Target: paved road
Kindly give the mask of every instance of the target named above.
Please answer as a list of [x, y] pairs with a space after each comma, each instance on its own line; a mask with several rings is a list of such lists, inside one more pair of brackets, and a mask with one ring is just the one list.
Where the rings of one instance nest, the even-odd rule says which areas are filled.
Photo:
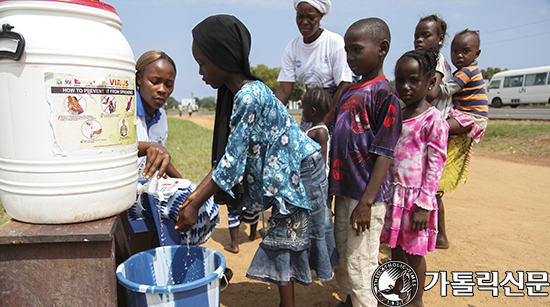
[[[550, 107], [519, 107], [514, 109], [509, 107], [497, 108], [489, 107], [489, 119], [500, 119], [523, 120], [550, 120]], [[295, 114], [301, 114], [303, 110], [299, 109], [290, 109], [288, 113]], [[213, 111], [209, 112], [201, 112], [202, 113], [214, 113]]]
[[536, 120], [550, 120], [550, 107], [519, 107], [514, 109], [509, 107], [497, 108], [489, 107], [489, 119], [510, 119], [525, 120], [529, 119]]
[[[550, 120], [550, 107], [524, 107], [512, 108], [508, 107], [498, 108], [489, 107], [489, 119], [499, 119], [522, 120]], [[301, 114], [301, 109], [297, 109], [293, 110], [289, 110], [289, 113], [294, 114]]]

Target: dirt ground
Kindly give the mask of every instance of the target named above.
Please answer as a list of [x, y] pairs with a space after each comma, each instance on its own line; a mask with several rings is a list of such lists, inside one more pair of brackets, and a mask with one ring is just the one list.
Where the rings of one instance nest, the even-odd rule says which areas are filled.
[[[453, 282], [451, 272], [473, 272], [475, 282], [475, 272], [498, 271], [498, 284], [505, 279], [506, 271], [514, 272], [516, 280], [519, 272], [526, 275], [521, 287], [529, 285], [526, 272], [537, 271], [549, 272], [550, 234], [549, 188], [550, 184], [550, 162], [513, 161], [511, 157], [474, 152], [470, 168], [469, 179], [454, 192], [444, 195], [447, 226], [451, 247], [447, 250], [438, 250], [426, 257], [429, 272], [447, 272], [447, 280]], [[228, 229], [226, 209], [222, 207], [221, 222], [205, 246], [220, 251], [226, 259], [227, 265], [235, 272], [229, 286], [221, 294], [221, 304], [228, 307], [247, 306], [278, 306], [278, 288], [272, 284], [248, 280], [245, 275], [249, 264], [259, 244], [259, 240], [251, 242], [248, 238], [249, 227], [240, 227], [240, 252], [236, 254], [229, 253], [222, 248], [230, 242]], [[511, 283], [507, 284], [513, 292], [523, 292], [525, 297], [506, 297], [503, 287], [498, 287], [498, 297], [492, 297], [491, 291], [478, 291], [478, 284], [473, 286], [473, 297], [454, 297], [451, 285], [446, 286], [447, 296], [441, 297], [441, 276], [436, 285], [424, 294], [424, 306], [467, 306], [471, 307], [490, 306], [550, 306], [550, 297], [528, 297], [526, 288], [522, 291]], [[343, 298], [334, 279], [327, 283], [316, 282], [310, 287], [295, 285], [296, 306], [309, 306], [334, 307]], [[213, 125], [213, 115], [195, 115], [181, 117], [211, 129]], [[547, 283], [539, 291], [548, 293], [550, 289]], [[387, 248], [381, 247], [381, 256], [388, 252]], [[427, 284], [432, 279], [427, 277]]]

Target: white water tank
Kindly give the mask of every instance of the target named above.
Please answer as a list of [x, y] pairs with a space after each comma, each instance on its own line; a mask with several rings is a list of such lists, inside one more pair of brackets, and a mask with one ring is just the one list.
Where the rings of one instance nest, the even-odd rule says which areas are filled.
[[135, 64], [133, 52], [121, 31], [122, 23], [113, 6], [94, 0], [0, 0], [0, 106], [0, 198], [8, 215], [20, 221], [34, 223], [74, 223], [104, 218], [126, 211], [136, 199], [137, 169], [137, 147], [134, 122], [135, 110]]

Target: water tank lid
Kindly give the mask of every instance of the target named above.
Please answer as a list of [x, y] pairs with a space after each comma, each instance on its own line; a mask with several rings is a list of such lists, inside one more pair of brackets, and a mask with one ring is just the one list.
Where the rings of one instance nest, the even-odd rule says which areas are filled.
[[[112, 12], [118, 15], [114, 7], [101, 1], [97, 0], [31, 0], [34, 1], [43, 1], [58, 2], [69, 3], [88, 6], [101, 9]], [[0, 0], [0, 2], [10, 1], [14, 1], [12, 0]], [[24, 1], [28, 1], [30, 0], [22, 0]]]

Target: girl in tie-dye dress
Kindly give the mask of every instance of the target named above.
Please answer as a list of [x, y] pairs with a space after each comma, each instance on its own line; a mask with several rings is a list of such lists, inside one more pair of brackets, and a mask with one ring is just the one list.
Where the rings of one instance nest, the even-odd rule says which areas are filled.
[[[392, 195], [386, 215], [384, 227], [381, 236], [381, 242], [387, 243], [392, 250], [392, 260], [398, 260], [408, 263], [418, 274], [418, 291], [410, 306], [422, 306], [422, 295], [425, 278], [426, 263], [423, 256], [434, 251], [437, 237], [437, 205], [436, 194], [442, 172], [446, 159], [447, 140], [449, 127], [440, 111], [428, 103], [425, 97], [427, 93], [435, 84], [435, 68], [437, 64], [437, 52], [431, 49], [427, 51], [411, 51], [406, 53], [398, 60], [395, 70], [396, 89], [401, 99], [406, 105], [402, 112], [403, 116], [402, 134], [396, 146], [394, 157], [390, 168]], [[399, 294], [400, 289], [397, 284], [394, 288], [395, 294]]]

